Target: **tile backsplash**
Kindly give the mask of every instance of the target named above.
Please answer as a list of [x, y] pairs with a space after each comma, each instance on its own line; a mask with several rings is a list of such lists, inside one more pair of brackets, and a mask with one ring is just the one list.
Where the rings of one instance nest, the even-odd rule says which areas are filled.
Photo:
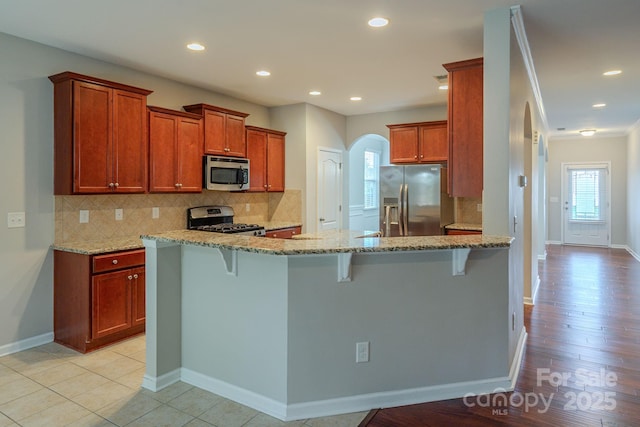
[[455, 198], [455, 223], [482, 224], [482, 211], [478, 211], [478, 205], [482, 203], [482, 198]]
[[[186, 228], [186, 209], [193, 206], [210, 205], [231, 205], [235, 212], [234, 221], [240, 223], [263, 223], [269, 221], [301, 222], [301, 211], [302, 207], [301, 190], [287, 190], [283, 193], [238, 193], [207, 191], [197, 194], [139, 194], [55, 196], [55, 242], [60, 243], [75, 241], [107, 239], [153, 233], [176, 229]], [[89, 223], [79, 223], [80, 210], [89, 210]], [[115, 220], [115, 209], [123, 209], [123, 220]], [[152, 210], [155, 207], [159, 208], [159, 218], [152, 219]]]

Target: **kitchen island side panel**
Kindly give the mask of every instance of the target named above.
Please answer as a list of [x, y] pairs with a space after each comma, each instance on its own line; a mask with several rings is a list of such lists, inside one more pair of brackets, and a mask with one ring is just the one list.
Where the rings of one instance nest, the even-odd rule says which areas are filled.
[[227, 265], [218, 249], [184, 245], [182, 264], [182, 366], [190, 371], [249, 391], [282, 404], [286, 402], [287, 357], [287, 257], [237, 251], [237, 275], [227, 274]]
[[[289, 350], [288, 403], [292, 405], [342, 397], [425, 388], [445, 388], [452, 384], [481, 383], [508, 377], [510, 365], [508, 346], [510, 319], [508, 311], [508, 270], [509, 248], [471, 250], [466, 266], [466, 275], [452, 276], [452, 252], [448, 250], [375, 254], [354, 253], [351, 262], [351, 282], [336, 283], [336, 255], [289, 257]], [[370, 342], [370, 362], [356, 363], [356, 346], [357, 342]]]

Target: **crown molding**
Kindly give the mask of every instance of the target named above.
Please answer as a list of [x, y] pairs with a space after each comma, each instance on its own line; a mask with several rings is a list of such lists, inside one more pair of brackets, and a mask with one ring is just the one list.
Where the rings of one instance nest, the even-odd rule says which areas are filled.
[[548, 123], [540, 89], [528, 41], [526, 34], [520, 5], [515, 5], [510, 8], [511, 12], [511, 20], [512, 24], [524, 62], [530, 82], [532, 90], [542, 124], [544, 133], [549, 133], [549, 128]]

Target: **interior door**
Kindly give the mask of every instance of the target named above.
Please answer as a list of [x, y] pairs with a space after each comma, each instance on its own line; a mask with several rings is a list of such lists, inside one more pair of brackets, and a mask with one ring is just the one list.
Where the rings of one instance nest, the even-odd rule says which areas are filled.
[[563, 243], [570, 244], [596, 246], [610, 246], [610, 198], [609, 165], [604, 163], [597, 164], [563, 164]]
[[342, 160], [342, 155], [340, 151], [322, 148], [319, 150], [317, 183], [318, 191], [318, 203], [317, 207], [318, 217], [318, 231], [340, 228], [340, 223], [342, 192], [341, 193], [342, 181], [342, 172], [341, 168]]

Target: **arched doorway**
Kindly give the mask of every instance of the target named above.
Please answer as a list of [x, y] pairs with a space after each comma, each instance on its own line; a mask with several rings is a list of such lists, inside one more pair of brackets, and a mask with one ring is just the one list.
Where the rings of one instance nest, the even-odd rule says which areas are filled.
[[[354, 230], [379, 230], [379, 204], [376, 199], [371, 199], [378, 194], [377, 182], [377, 169], [381, 166], [389, 165], [389, 142], [386, 138], [376, 134], [366, 134], [355, 140], [351, 145], [348, 152], [349, 170], [348, 184], [349, 188], [349, 215], [348, 228]], [[366, 165], [369, 165], [369, 170], [376, 173], [365, 176]]]

